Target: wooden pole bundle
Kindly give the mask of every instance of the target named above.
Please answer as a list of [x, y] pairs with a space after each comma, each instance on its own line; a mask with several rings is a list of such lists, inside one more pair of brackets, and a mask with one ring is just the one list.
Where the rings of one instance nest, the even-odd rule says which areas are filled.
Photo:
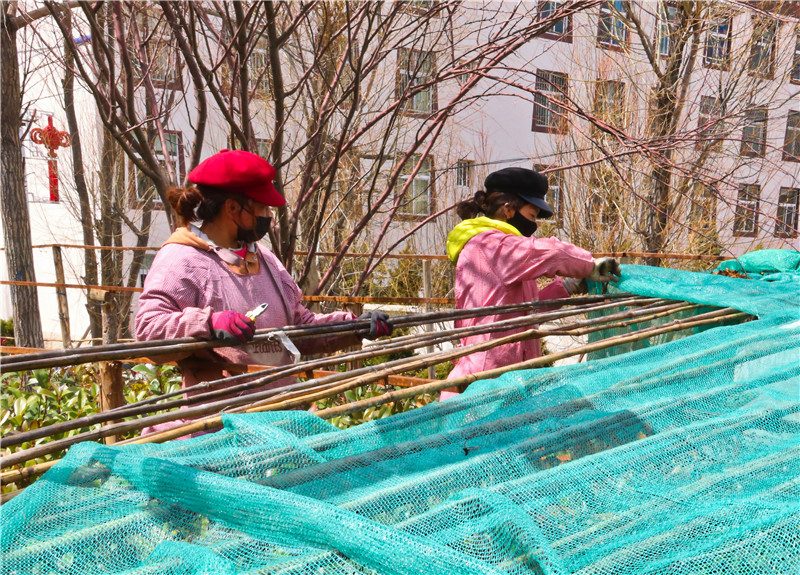
[[[697, 316], [688, 320], [677, 320], [656, 328], [643, 329], [624, 336], [616, 336], [560, 353], [542, 357], [516, 364], [451, 380], [443, 380], [385, 394], [357, 402], [316, 412], [322, 418], [329, 419], [364, 409], [429, 393], [434, 393], [451, 386], [471, 383], [477, 380], [494, 378], [510, 371], [546, 366], [557, 360], [646, 339], [662, 334], [709, 325], [719, 324], [744, 318], [749, 315], [727, 308]], [[231, 413], [251, 413], [286, 409], [335, 395], [394, 373], [391, 369], [378, 371], [370, 378], [360, 377], [337, 386], [333, 394], [321, 395], [317, 393], [295, 399], [227, 411]], [[168, 441], [188, 434], [216, 429], [221, 426], [221, 416], [213, 416], [159, 433], [126, 441], [121, 443], [143, 443]], [[415, 368], [425, 367], [428, 362], [421, 357], [415, 362]], [[606, 326], [598, 328], [584, 328], [586, 333], [600, 329], [606, 329]], [[539, 330], [531, 330], [523, 333], [528, 335]], [[502, 344], [508, 343], [509, 339], [503, 338]], [[580, 335], [576, 332], [569, 332], [573, 335]]]
[[[285, 387], [277, 390], [270, 390], [175, 412], [147, 417], [135, 422], [123, 422], [12, 454], [2, 459], [2, 467], [12, 466], [65, 448], [79, 441], [99, 438], [185, 417], [217, 413], [221, 410], [243, 412], [284, 409], [305, 405], [309, 402], [333, 396], [353, 388], [379, 381], [387, 376], [440, 363], [510, 342], [535, 337], [565, 333], [579, 335], [603, 329], [646, 321], [649, 313], [650, 319], [692, 307], [678, 304], [670, 310], [650, 311], [637, 315], [640, 309], [607, 316], [615, 321], [588, 320], [553, 330], [531, 330], [448, 352], [440, 352], [387, 364], [381, 368], [365, 368], [369, 373], [358, 374], [346, 373]], [[747, 315], [726, 309], [667, 324], [659, 328], [640, 330], [630, 335], [610, 338], [560, 354], [547, 356], [532, 361], [455, 380], [427, 384], [399, 392], [393, 392], [379, 396], [387, 401], [408, 397], [440, 390], [447, 387], [499, 375], [508, 371], [544, 365], [561, 358], [651, 337], [659, 334], [737, 319]], [[135, 440], [137, 442], [160, 441], [219, 426], [220, 418], [217, 416]], [[2, 476], [2, 482], [15, 481], [13, 472]], [[360, 401], [352, 410], [357, 410], [384, 402], [368, 405]], [[326, 410], [320, 413], [334, 418], [339, 412]], [[247, 408], [248, 404], [265, 400], [270, 403]], [[272, 397], [280, 393], [282, 398]]]
[[[186, 337], [170, 340], [160, 340], [113, 344], [86, 349], [56, 350], [3, 358], [4, 371], [21, 371], [75, 365], [100, 361], [112, 361], [190, 352], [228, 346], [225, 342]], [[632, 298], [631, 294], [620, 293], [572, 298], [461, 310], [450, 310], [394, 317], [393, 322], [396, 327], [410, 327], [435, 322], [523, 311], [532, 311], [540, 309], [582, 305], [617, 299]], [[289, 326], [277, 329], [258, 330], [253, 342], [266, 341], [282, 331], [293, 340], [339, 333], [358, 333], [365, 336], [369, 329], [369, 319], [301, 326]]]
[[[320, 368], [329, 364], [370, 358], [398, 351], [408, 351], [418, 347], [457, 340], [464, 336], [499, 332], [595, 311], [616, 307], [649, 303], [655, 301], [632, 298], [624, 300], [504, 320], [470, 328], [452, 329], [437, 333], [428, 332], [419, 336], [402, 336], [395, 339], [381, 340], [381, 345], [374, 344], [367, 349], [344, 354], [331, 358], [311, 360], [292, 365], [268, 369], [260, 372], [243, 374], [199, 384], [174, 392], [155, 397], [133, 404], [25, 432], [10, 434], [2, 439], [2, 446], [7, 447], [101, 423], [200, 403], [232, 394], [244, 392], [302, 372]], [[601, 320], [591, 320], [592, 324], [612, 321], [620, 317], [631, 317], [661, 310], [675, 310], [687, 308], [685, 303], [673, 303], [659, 307], [646, 306], [637, 312], [624, 312], [607, 316]], [[210, 390], [206, 392], [162, 403], [157, 402], [191, 391], [195, 391]], [[348, 372], [352, 375], [368, 372], [369, 368]], [[237, 385], [229, 385], [240, 381], [246, 381]], [[284, 389], [277, 389], [274, 394], [280, 393]], [[402, 364], [409, 360], [397, 360]], [[339, 374], [330, 378], [342, 378]], [[663, 303], [662, 299], [653, 303]], [[222, 384], [227, 386], [219, 389]]]

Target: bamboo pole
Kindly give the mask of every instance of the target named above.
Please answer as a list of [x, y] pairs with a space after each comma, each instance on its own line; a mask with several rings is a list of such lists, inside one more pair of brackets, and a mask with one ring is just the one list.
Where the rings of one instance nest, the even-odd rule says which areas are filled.
[[[318, 411], [316, 415], [328, 419], [370, 407], [419, 395], [436, 392], [456, 384], [471, 383], [477, 380], [497, 377], [509, 371], [539, 367], [561, 359], [644, 339], [665, 333], [720, 323], [747, 316], [747, 314], [727, 308], [714, 313], [714, 317], [701, 319], [697, 321], [677, 320], [681, 323], [672, 322], [659, 328], [650, 328], [627, 335], [609, 338], [568, 351], [489, 371], [467, 376], [454, 380], [444, 380], [386, 394], [344, 406]], [[125, 441], [132, 443], [141, 443], [166, 441], [191, 433], [217, 428], [221, 425], [221, 416], [214, 416], [151, 436], [142, 437]], [[305, 398], [293, 401], [254, 407], [241, 410], [246, 413], [285, 409], [327, 397], [314, 394]], [[355, 385], [344, 384], [337, 387], [335, 395], [364, 384], [364, 378], [359, 378]], [[425, 362], [419, 360], [413, 368], [426, 367]], [[378, 379], [382, 374], [377, 372], [372, 379]], [[719, 312], [726, 312], [724, 316], [718, 317]]]
[[[396, 401], [427, 393], [432, 393], [451, 386], [499, 376], [510, 371], [539, 367], [564, 358], [641, 340], [666, 333], [710, 325], [747, 317], [748, 314], [727, 308], [685, 320], [676, 320], [660, 327], [648, 328], [623, 336], [615, 336], [572, 350], [450, 380], [446, 380], [388, 393], [350, 404], [315, 412], [318, 416], [328, 419], [392, 401]], [[340, 393], [394, 373], [394, 369], [378, 370], [372, 375], [353, 378], [327, 391], [312, 393], [302, 397], [244, 409], [248, 413], [286, 409]], [[220, 427], [222, 417], [217, 415], [160, 433], [124, 442], [129, 443], [145, 443], [173, 439], [187, 434]], [[89, 437], [74, 436], [66, 440], [62, 440], [20, 452], [3, 458], [2, 467], [8, 467], [62, 449]], [[490, 346], [479, 344], [469, 347], [467, 353], [472, 353], [483, 347], [489, 348], [515, 340], [521, 334], [515, 334], [488, 343], [495, 344]], [[89, 434], [95, 439], [130, 426], [126, 423], [116, 424]], [[437, 353], [434, 361], [447, 361], [454, 353]], [[12, 482], [13, 472], [3, 473], [2, 482]], [[194, 415], [198, 408], [191, 408], [176, 415]], [[426, 366], [426, 360], [413, 362], [415, 368]], [[163, 419], [163, 415], [144, 419], [139, 421]], [[245, 399], [260, 399], [257, 393]], [[528, 336], [537, 330], [522, 332]], [[55, 448], [51, 447], [56, 443], [60, 444]], [[215, 403], [214, 408], [220, 407]], [[163, 421], [154, 421], [149, 424]]]
[[[225, 342], [187, 337], [170, 340], [157, 340], [96, 346], [90, 350], [80, 348], [42, 352], [7, 358], [4, 362], [4, 370], [9, 371], [21, 371], [52, 367], [61, 367], [83, 363], [139, 358], [143, 356], [182, 353], [230, 346]], [[507, 313], [525, 310], [530, 311], [545, 308], [582, 305], [608, 300], [631, 298], [632, 294], [620, 293], [536, 302], [460, 310], [454, 310], [399, 316], [392, 319], [396, 327], [410, 327], [430, 322]], [[292, 339], [334, 334], [341, 332], [367, 334], [369, 327], [369, 320], [355, 320], [303, 326], [292, 326], [257, 331], [253, 342], [265, 341], [278, 332], [283, 332]]]
[[504, 367], [468, 375], [456, 379], [433, 383], [403, 390], [395, 391], [342, 406], [322, 410], [315, 413], [320, 417], [327, 419], [343, 415], [392, 401], [397, 401], [425, 393], [432, 393], [454, 385], [469, 384], [480, 379], [496, 378], [510, 371], [534, 368], [576, 355], [597, 351], [622, 344], [631, 343], [666, 333], [708, 325], [717, 324], [749, 316], [742, 312], [730, 313], [730, 308], [725, 308], [729, 313], [724, 316], [692, 321], [678, 320], [660, 328], [643, 330], [629, 335], [609, 338], [569, 351], [534, 359]]
[[[80, 428], [87, 427], [108, 421], [176, 408], [253, 389], [306, 370], [322, 367], [334, 361], [340, 363], [357, 359], [361, 360], [396, 351], [405, 351], [423, 345], [455, 340], [465, 335], [470, 335], [500, 332], [532, 325], [542, 321], [549, 321], [624, 305], [635, 300], [623, 300], [619, 302], [598, 304], [577, 309], [555, 311], [534, 316], [524, 316], [474, 327], [449, 330], [447, 334], [427, 333], [409, 340], [407, 336], [398, 339], [402, 341], [395, 345], [392, 339], [382, 346], [340, 355], [333, 358], [316, 359], [287, 366], [271, 368], [255, 373], [248, 373], [203, 383], [128, 405], [30, 431], [12, 434], [3, 438], [1, 443], [3, 448]], [[661, 310], [670, 313], [699, 306], [678, 302], [658, 307], [646, 307], [571, 324], [573, 329], [586, 325], [600, 325], [601, 330], [606, 323], [624, 318], [638, 317]], [[155, 402], [189, 392], [208, 390], [213, 390], [188, 397], [154, 405]], [[224, 389], [213, 389], [224, 384], [229, 384]], [[246, 381], [238, 385], [229, 385], [238, 381]], [[355, 370], [350, 370], [350, 375], [356, 375]], [[642, 318], [637, 321], [648, 321]]]

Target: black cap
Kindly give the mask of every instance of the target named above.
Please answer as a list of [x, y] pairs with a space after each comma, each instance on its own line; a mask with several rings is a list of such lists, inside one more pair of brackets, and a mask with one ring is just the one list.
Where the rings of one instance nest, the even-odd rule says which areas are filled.
[[550, 218], [553, 214], [553, 209], [545, 200], [548, 187], [548, 181], [546, 176], [533, 170], [519, 167], [509, 167], [490, 173], [484, 181], [484, 186], [487, 192], [498, 191], [514, 194], [529, 203], [539, 208], [539, 218]]

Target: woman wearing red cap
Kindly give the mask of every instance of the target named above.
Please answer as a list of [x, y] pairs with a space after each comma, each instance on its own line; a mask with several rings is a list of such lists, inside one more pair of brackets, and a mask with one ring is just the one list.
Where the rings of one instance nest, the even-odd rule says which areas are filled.
[[[609, 258], [594, 259], [590, 252], [555, 238], [533, 238], [537, 217], [550, 218], [554, 212], [546, 201], [547, 177], [533, 170], [513, 167], [490, 173], [484, 183], [485, 191], [478, 191], [473, 198], [457, 205], [457, 213], [464, 220], [452, 230], [447, 239], [447, 254], [456, 267], [455, 292], [458, 309], [486, 307], [568, 297], [572, 294], [586, 292], [585, 278], [598, 282], [616, 281], [620, 272], [616, 260]], [[542, 349], [537, 339], [502, 345], [485, 352], [474, 353], [458, 360], [448, 379], [501, 367], [539, 357]], [[456, 327], [469, 327], [525, 315], [520, 312], [456, 320]], [[500, 333], [484, 334], [462, 338], [462, 346], [495, 339], [528, 329], [518, 328]], [[539, 292], [536, 280], [541, 277], [565, 276], [554, 280]], [[441, 400], [458, 393], [454, 387], [442, 392]], [[482, 212], [486, 217], [475, 217]]]
[[[271, 207], [285, 205], [285, 199], [272, 184], [276, 171], [266, 160], [249, 152], [223, 150], [198, 165], [189, 175], [190, 187], [169, 189], [167, 198], [178, 219], [179, 226], [159, 251], [147, 275], [135, 320], [136, 340], [173, 339], [187, 336], [228, 341], [233, 345], [247, 343], [258, 329], [359, 319], [349, 311], [315, 315], [301, 304], [302, 291], [275, 255], [258, 242], [267, 232], [271, 224]], [[250, 364], [277, 366], [292, 363], [292, 354], [279, 341], [213, 349], [182, 358], [177, 362], [182, 371], [184, 387], [240, 373]], [[301, 352], [319, 353], [355, 344], [361, 339], [354, 334], [346, 337], [307, 340], [313, 349], [305, 348], [297, 342]], [[393, 329], [385, 312], [373, 312], [360, 317], [371, 320], [370, 337], [389, 335]], [[267, 309], [253, 321], [245, 313], [267, 303]], [[285, 382], [275, 382], [267, 387], [278, 387]]]

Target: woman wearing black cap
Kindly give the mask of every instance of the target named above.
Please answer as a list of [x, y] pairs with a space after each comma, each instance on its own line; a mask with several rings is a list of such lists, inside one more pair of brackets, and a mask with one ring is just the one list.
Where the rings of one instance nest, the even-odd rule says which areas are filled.
[[[546, 201], [547, 177], [533, 170], [513, 167], [490, 173], [484, 183], [485, 191], [478, 191], [472, 199], [459, 203], [457, 213], [464, 220], [452, 230], [447, 239], [447, 254], [456, 267], [455, 292], [458, 309], [476, 308], [559, 298], [586, 291], [584, 278], [599, 282], [617, 281], [620, 272], [618, 263], [612, 258], [594, 258], [590, 252], [555, 238], [533, 238], [537, 217], [550, 218], [554, 212]], [[539, 340], [527, 340], [499, 346], [488, 351], [475, 353], [458, 360], [448, 379], [533, 359], [542, 355]], [[456, 320], [456, 327], [469, 327], [522, 316], [525, 312]], [[522, 331], [527, 328], [519, 328], [496, 334], [483, 334], [461, 339], [462, 346], [498, 338]], [[557, 278], [539, 292], [536, 280], [543, 276], [551, 278], [562, 275], [565, 279]], [[442, 399], [453, 396], [458, 390], [451, 388], [442, 392]]]
[[[184, 387], [241, 373], [251, 364], [277, 366], [293, 363], [294, 345], [281, 341], [244, 344], [253, 339], [255, 330], [305, 324], [355, 320], [356, 315], [344, 311], [325, 314], [314, 314], [301, 304], [302, 291], [275, 255], [258, 241], [267, 233], [271, 220], [270, 207], [285, 205], [285, 200], [272, 184], [276, 171], [266, 160], [248, 152], [223, 150], [202, 162], [189, 175], [190, 187], [169, 189], [167, 197], [180, 225], [161, 248], [148, 272], [135, 319], [135, 333], [138, 340], [170, 339], [190, 336], [227, 341], [233, 345], [178, 358]], [[355, 344], [362, 340], [355, 333], [324, 340], [315, 337], [299, 348], [302, 353], [319, 353]], [[393, 330], [388, 315], [383, 312], [371, 312], [360, 317], [371, 321], [370, 338], [388, 335]], [[261, 314], [252, 319], [246, 315], [263, 305]], [[277, 387], [288, 382], [283, 380], [267, 387]]]

